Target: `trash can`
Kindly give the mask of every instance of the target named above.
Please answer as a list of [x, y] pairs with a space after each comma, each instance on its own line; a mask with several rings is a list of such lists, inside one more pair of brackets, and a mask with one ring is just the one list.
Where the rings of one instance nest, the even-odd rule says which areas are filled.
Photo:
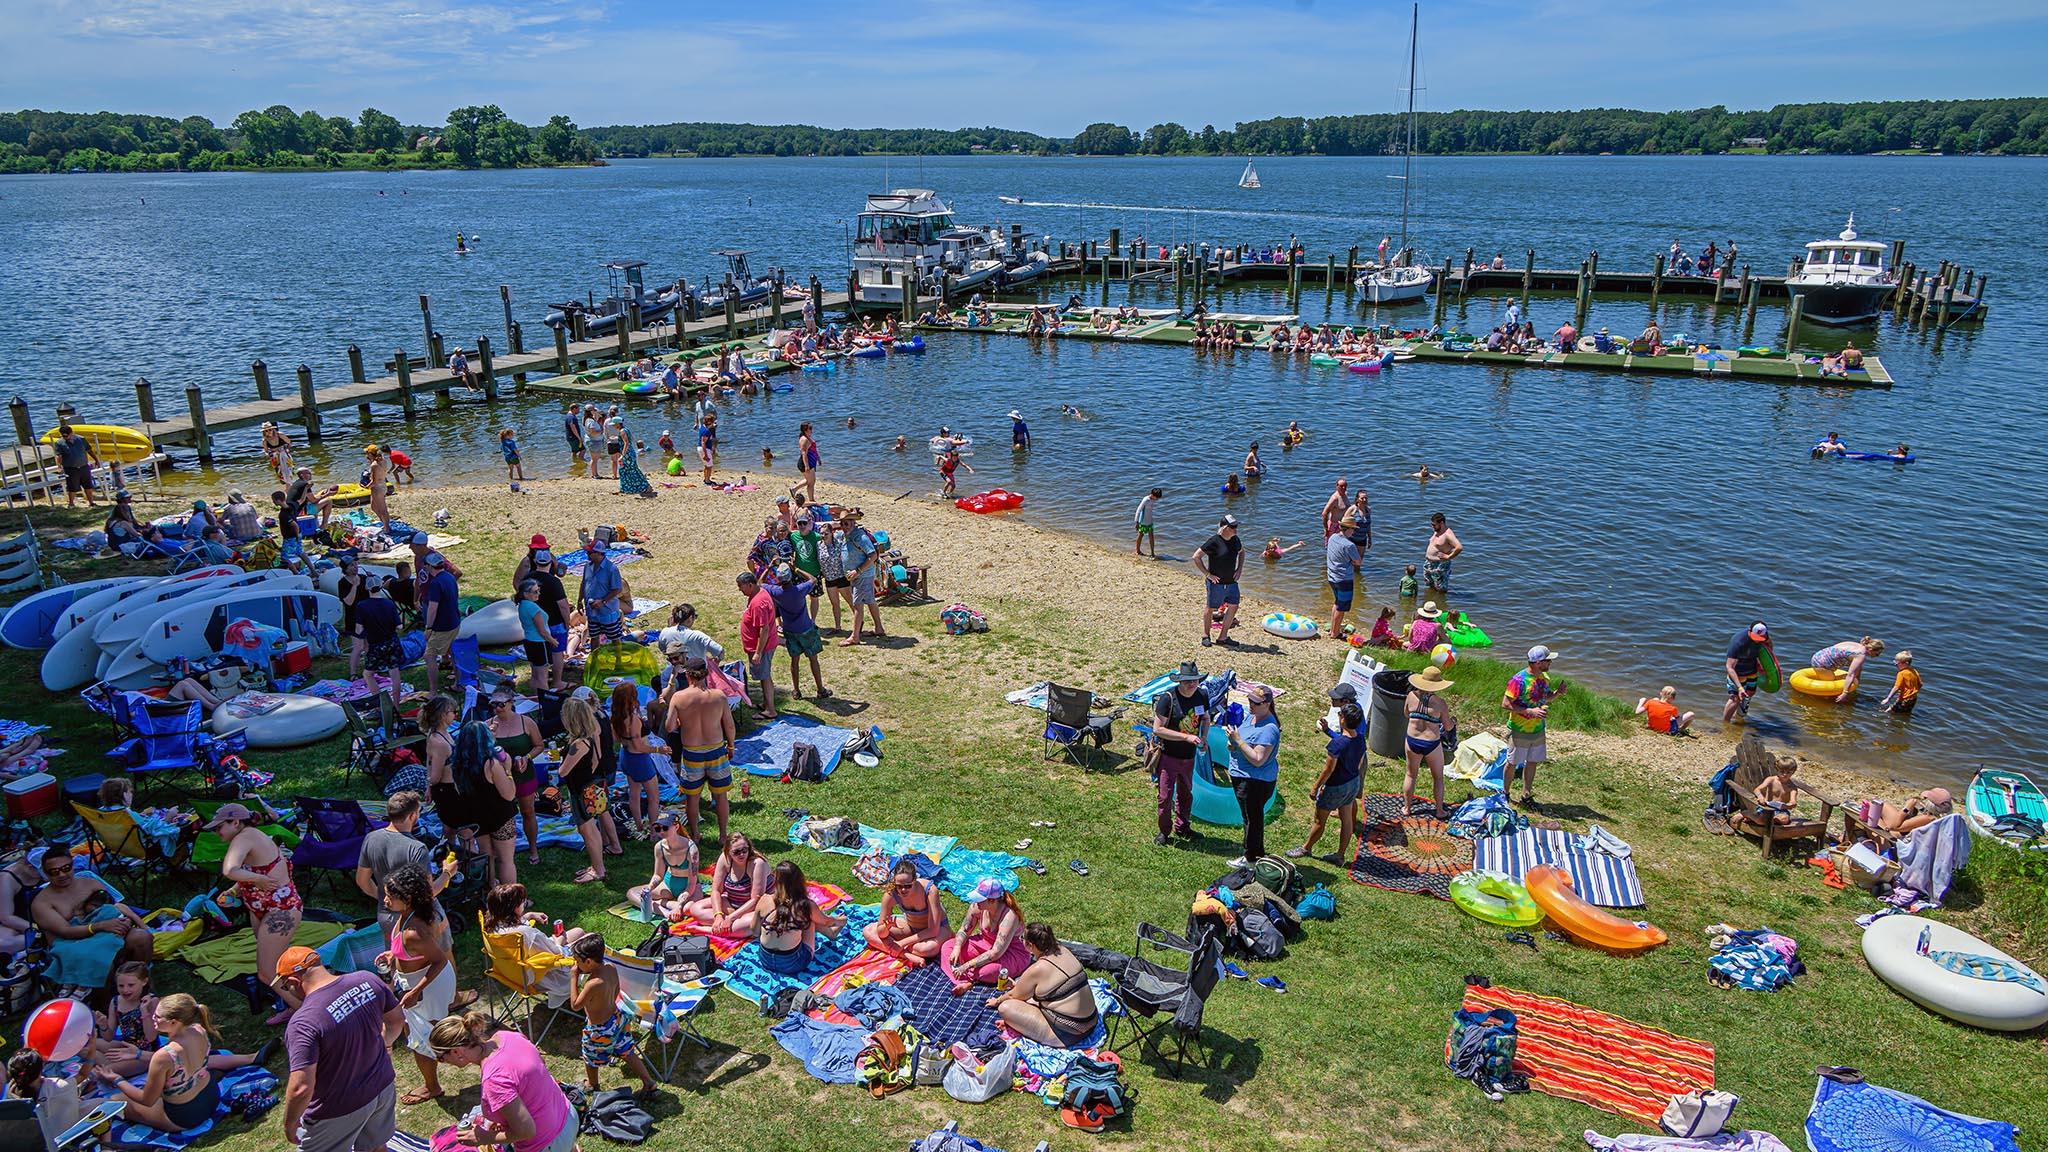
[[1368, 719], [1367, 743], [1370, 752], [1386, 758], [1405, 762], [1405, 702], [1410, 686], [1411, 672], [1386, 668], [1373, 677]]

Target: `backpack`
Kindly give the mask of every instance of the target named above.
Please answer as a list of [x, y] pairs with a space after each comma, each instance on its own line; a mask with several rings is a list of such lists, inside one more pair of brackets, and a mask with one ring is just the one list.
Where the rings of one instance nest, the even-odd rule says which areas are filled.
[[1252, 861], [1250, 866], [1258, 882], [1283, 901], [1293, 901], [1301, 890], [1297, 870], [1294, 864], [1284, 856], [1269, 854]]
[[640, 1144], [653, 1134], [654, 1119], [634, 1098], [632, 1089], [622, 1087], [594, 1094], [589, 1097], [587, 1108], [581, 1110], [581, 1131], [619, 1143]]
[[1261, 912], [1277, 926], [1285, 937], [1291, 939], [1301, 934], [1302, 919], [1295, 907], [1261, 884], [1251, 883], [1238, 888], [1233, 894], [1240, 907]]
[[899, 1029], [880, 1029], [872, 1033], [858, 1055], [856, 1062], [856, 1083], [878, 1098], [913, 1087], [915, 1077], [915, 1050], [924, 1038], [912, 1027], [907, 1025]]
[[1281, 930], [1273, 920], [1262, 911], [1246, 909], [1238, 915], [1239, 945], [1251, 959], [1268, 960], [1278, 958], [1283, 951], [1285, 938]]
[[878, 845], [861, 853], [852, 867], [852, 876], [868, 888], [881, 888], [889, 882], [890, 858], [885, 849]]
[[1302, 920], [1318, 919], [1322, 920], [1335, 919], [1335, 902], [1334, 895], [1325, 885], [1318, 883], [1313, 890], [1304, 896], [1295, 906], [1295, 911]]
[[1069, 1068], [1061, 1101], [1061, 1120], [1070, 1126], [1086, 1131], [1099, 1132], [1109, 1120], [1127, 1115], [1133, 1096], [1120, 1079], [1121, 1065], [1113, 1055], [1101, 1059], [1083, 1054]]
[[802, 782], [822, 782], [825, 778], [822, 760], [816, 747], [808, 743], [798, 742], [791, 746], [790, 762], [783, 779]]

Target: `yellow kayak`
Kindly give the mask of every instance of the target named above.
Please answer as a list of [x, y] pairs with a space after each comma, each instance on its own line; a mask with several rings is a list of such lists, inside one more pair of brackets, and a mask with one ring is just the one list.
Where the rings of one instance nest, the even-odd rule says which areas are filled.
[[1795, 670], [1787, 681], [1793, 690], [1808, 696], [1832, 700], [1841, 693], [1846, 682], [1846, 676], [1836, 671], [1824, 671], [1808, 667]]
[[[367, 503], [371, 495], [370, 488], [356, 484], [343, 484], [338, 486], [331, 503], [336, 507], [347, 507]], [[386, 485], [387, 496], [395, 492], [395, 484], [387, 480]]]
[[[104, 463], [132, 464], [145, 460], [155, 451], [148, 438], [135, 429], [119, 426], [73, 423], [73, 431], [90, 443], [97, 458]], [[54, 445], [60, 437], [58, 430], [53, 428], [42, 436], [40, 442], [45, 445]]]

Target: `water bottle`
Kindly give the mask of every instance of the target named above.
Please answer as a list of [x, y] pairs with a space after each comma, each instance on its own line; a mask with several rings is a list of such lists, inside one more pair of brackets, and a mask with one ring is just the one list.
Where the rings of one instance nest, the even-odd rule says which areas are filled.
[[640, 910], [644, 922], [651, 922], [655, 919], [654, 912], [654, 901], [653, 892], [651, 886], [642, 890], [640, 901]]

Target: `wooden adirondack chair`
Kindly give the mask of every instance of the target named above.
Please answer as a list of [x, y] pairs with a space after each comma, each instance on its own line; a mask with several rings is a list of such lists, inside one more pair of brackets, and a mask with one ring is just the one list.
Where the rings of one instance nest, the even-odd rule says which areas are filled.
[[[1777, 772], [1777, 757], [1754, 735], [1745, 737], [1736, 750], [1737, 770], [1728, 782], [1739, 800], [1737, 808], [1730, 815], [1730, 824], [1759, 838], [1763, 857], [1770, 858], [1778, 844], [1810, 839], [1824, 845], [1833, 814], [1841, 804], [1801, 782], [1794, 780], [1795, 804], [1791, 810], [1766, 804], [1758, 799], [1756, 790], [1763, 780]], [[1796, 792], [1811, 796], [1821, 804], [1818, 818], [1801, 815], [1796, 809]]]

